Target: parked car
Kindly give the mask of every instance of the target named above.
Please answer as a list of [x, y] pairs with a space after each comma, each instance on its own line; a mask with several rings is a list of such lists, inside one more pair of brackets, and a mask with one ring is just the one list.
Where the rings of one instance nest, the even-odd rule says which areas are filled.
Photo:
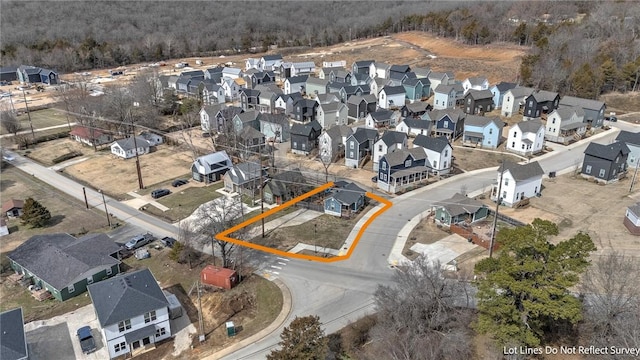
[[88, 354], [94, 352], [96, 349], [96, 344], [91, 332], [91, 328], [89, 326], [85, 326], [77, 329], [77, 334], [83, 354]]
[[132, 250], [138, 248], [147, 244], [153, 241], [154, 237], [151, 233], [147, 232], [149, 233], [139, 235], [134, 237], [125, 244], [124, 247], [128, 250]]
[[615, 116], [608, 116], [610, 117], [606, 117], [605, 120], [612, 122], [617, 122], [617, 117]]
[[174, 244], [175, 244], [177, 240], [171, 237], [165, 237], [159, 241], [161, 241], [161, 242], [165, 247], [172, 248]]
[[168, 189], [155, 189], [157, 190], [153, 190], [151, 193], [152, 198], [157, 199], [161, 197], [165, 196], [171, 193]]
[[184, 185], [188, 183], [188, 180], [182, 179], [177, 179], [173, 181], [172, 184], [173, 187], [178, 187]]
[[371, 178], [371, 181], [375, 183], [376, 181], [377, 183], [378, 178], [379, 177], [375, 176]]
[[15, 160], [15, 157], [13, 155], [9, 154], [3, 154], [2, 157], [3, 160], [7, 161], [11, 161]]

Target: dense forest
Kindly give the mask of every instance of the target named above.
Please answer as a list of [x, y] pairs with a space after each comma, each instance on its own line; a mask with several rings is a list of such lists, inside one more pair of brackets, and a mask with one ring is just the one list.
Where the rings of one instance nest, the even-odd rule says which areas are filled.
[[62, 2], [2, 1], [0, 16], [2, 65], [31, 64], [53, 68], [65, 72], [192, 56], [206, 56], [232, 52], [241, 53], [266, 50], [270, 44], [281, 48], [322, 46], [352, 40], [411, 30], [423, 31], [469, 44], [483, 44], [502, 42], [531, 46], [530, 52], [522, 61], [520, 84], [593, 98], [604, 92], [637, 90], [640, 65], [640, 7], [632, 1], [560, 1], [509, 2], [421, 1], [388, 2], [382, 1], [172, 1], [69, 1]]

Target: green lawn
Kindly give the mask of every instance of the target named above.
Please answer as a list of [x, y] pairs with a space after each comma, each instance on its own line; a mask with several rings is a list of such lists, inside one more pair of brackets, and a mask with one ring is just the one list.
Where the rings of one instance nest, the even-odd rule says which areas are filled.
[[[172, 182], [177, 179], [183, 179], [187, 180], [191, 182], [194, 181], [191, 177], [191, 173], [186, 173], [179, 176], [173, 177], [165, 181], [153, 184], [145, 184], [145, 188], [135, 191], [141, 195], [145, 195], [150, 194], [153, 190], [158, 189], [164, 188], [169, 189], [173, 192], [179, 190], [180, 188], [172, 188]], [[217, 184], [211, 185], [216, 186]]]
[[[68, 124], [66, 115], [61, 111], [54, 109], [43, 109], [41, 110], [31, 111], [28, 116], [26, 112], [16, 117], [20, 120], [23, 130], [30, 130], [29, 115], [30, 115], [34, 130], [59, 125], [66, 125]], [[6, 129], [0, 129], [0, 134], [7, 134]], [[72, 123], [73, 119], [71, 119]]]
[[221, 196], [216, 190], [223, 187], [223, 182], [204, 187], [176, 188], [168, 187], [173, 193], [158, 200], [159, 203], [170, 208], [170, 210], [164, 212], [152, 206], [147, 206], [146, 211], [161, 218], [175, 222], [190, 216], [201, 204], [212, 200]]

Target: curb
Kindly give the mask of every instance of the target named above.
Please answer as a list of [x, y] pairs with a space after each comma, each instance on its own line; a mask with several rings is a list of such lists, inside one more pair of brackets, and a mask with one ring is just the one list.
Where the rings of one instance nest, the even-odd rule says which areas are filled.
[[282, 326], [290, 314], [292, 307], [292, 299], [290, 290], [280, 279], [272, 280], [281, 290], [283, 297], [283, 302], [282, 309], [280, 313], [273, 322], [266, 327], [255, 334], [204, 358], [210, 360], [219, 359], [241, 349], [246, 347], [263, 339], [272, 333], [281, 326]]

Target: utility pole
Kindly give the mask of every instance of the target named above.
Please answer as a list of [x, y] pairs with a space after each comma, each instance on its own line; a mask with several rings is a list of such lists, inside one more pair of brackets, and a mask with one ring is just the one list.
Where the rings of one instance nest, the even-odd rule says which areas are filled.
[[640, 159], [635, 159], [636, 161], [636, 165], [634, 173], [632, 178], [630, 187], [629, 192], [631, 193], [634, 186], [640, 163]]
[[86, 189], [83, 185], [82, 190], [83, 188], [83, 192], [85, 203], [86, 209], [89, 209], [89, 207], [86, 191]]
[[35, 143], [35, 136], [34, 129], [32, 124], [32, 120], [30, 114], [26, 97], [25, 91], [24, 89], [22, 90], [24, 102], [25, 103], [25, 107], [28, 117], [30, 127], [33, 139]]
[[141, 171], [137, 142], [135, 131], [135, 127], [132, 115], [131, 114], [131, 110], [129, 110], [129, 116], [131, 120], [132, 130], [132, 135], [134, 143], [136, 160], [136, 167], [138, 179], [139, 187], [139, 189], [144, 189], [144, 188]]
[[105, 212], [107, 217], [109, 227], [111, 228], [111, 223], [110, 216], [108, 211], [107, 206], [105, 199], [104, 193], [102, 190], [98, 190], [98, 192], [102, 195], [103, 203], [105, 208]]
[[205, 340], [204, 327], [203, 316], [202, 311], [201, 296], [200, 285], [200, 281], [198, 280], [196, 284], [197, 288], [198, 297], [199, 317], [200, 330], [199, 341], [202, 342]]
[[491, 235], [489, 253], [489, 257], [491, 258], [493, 254], [494, 244], [495, 239], [498, 215], [499, 208], [501, 201], [501, 189], [503, 180], [504, 168], [504, 160], [499, 167], [500, 173], [498, 188], [496, 203], [496, 207], [493, 222]]
[[[260, 177], [260, 194], [261, 210], [261, 214], [265, 213], [264, 212], [264, 184], [265, 186], [263, 171], [262, 163], [260, 161], [259, 165]], [[261, 219], [262, 235], [263, 240], [265, 236], [265, 224], [264, 217], [262, 217]]]

